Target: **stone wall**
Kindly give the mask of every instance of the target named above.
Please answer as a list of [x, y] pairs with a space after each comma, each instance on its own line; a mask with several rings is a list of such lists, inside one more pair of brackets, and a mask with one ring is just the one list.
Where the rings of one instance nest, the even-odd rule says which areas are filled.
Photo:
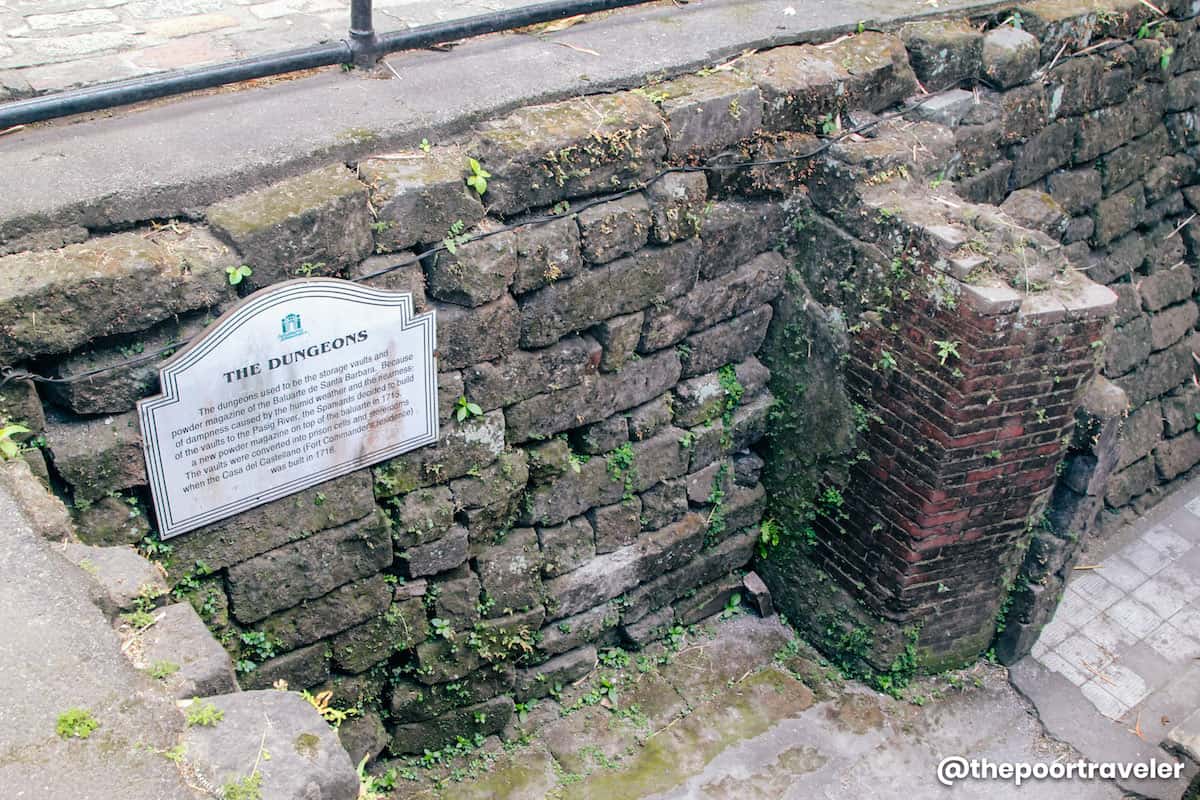
[[[1099, 517], [1142, 508], [1200, 460], [1200, 393], [1191, 385], [1196, 253], [1191, 213], [1200, 41], [1194, 20], [1160, 20], [1136, 0], [1114, 0], [1111, 10], [1070, 2], [1037, 2], [986, 19], [912, 23], [892, 32], [861, 30], [823, 45], [787, 45], [637, 89], [529, 107], [479, 123], [456, 141], [334, 165], [124, 230], [55, 229], [1, 243], [0, 363], [53, 379], [9, 381], [0, 411], [45, 438], [32, 463], [72, 502], [80, 539], [97, 544], [143, 543], [237, 659], [242, 687], [326, 687], [370, 712], [352, 723], [363, 752], [417, 752], [458, 736], [502, 731], [515, 706], [591, 671], [599, 645], [637, 646], [721, 609], [754, 559], [789, 618], [851, 670], [874, 676], [970, 660], [988, 647], [1001, 617], [1007, 652], [1021, 653], [1050, 613], [1078, 543]], [[248, 291], [304, 275], [336, 275], [414, 294], [418, 310], [437, 310], [441, 442], [169, 541], [154, 538], [134, 402], [155, 392], [161, 358]], [[466, 184], [471, 158], [489, 174], [482, 194]], [[224, 270], [243, 263], [254, 273], [234, 288]], [[1126, 43], [1074, 54], [1109, 37]], [[461, 397], [480, 409], [459, 419]]]

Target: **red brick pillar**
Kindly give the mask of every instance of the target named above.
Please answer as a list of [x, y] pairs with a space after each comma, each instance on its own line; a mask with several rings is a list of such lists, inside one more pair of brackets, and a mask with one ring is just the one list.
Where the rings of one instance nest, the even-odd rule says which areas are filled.
[[1030, 295], [1004, 286], [971, 286], [939, 274], [938, 281], [949, 281], [949, 291], [897, 303], [855, 337], [847, 370], [850, 393], [872, 420], [864, 435], [865, 457], [853, 468], [836, 512], [822, 504], [813, 559], [844, 585], [858, 587], [857, 597], [868, 611], [917, 634], [918, 653], [925, 667], [938, 667], [968, 661], [985, 651], [1033, 526], [1037, 525], [1073, 426], [1080, 391], [1095, 373], [1098, 344], [1116, 299], [1111, 291], [1075, 274], [1068, 284]]

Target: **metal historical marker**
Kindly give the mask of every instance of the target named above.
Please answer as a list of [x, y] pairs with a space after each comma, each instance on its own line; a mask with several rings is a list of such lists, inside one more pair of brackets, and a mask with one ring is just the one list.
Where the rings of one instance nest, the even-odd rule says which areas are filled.
[[436, 369], [436, 327], [433, 313], [415, 314], [411, 294], [384, 291], [337, 279], [312, 279], [277, 284], [249, 296], [165, 364], [159, 373], [163, 394], [138, 402], [147, 467], [162, 538], [171, 537], [436, 441], [439, 435]]

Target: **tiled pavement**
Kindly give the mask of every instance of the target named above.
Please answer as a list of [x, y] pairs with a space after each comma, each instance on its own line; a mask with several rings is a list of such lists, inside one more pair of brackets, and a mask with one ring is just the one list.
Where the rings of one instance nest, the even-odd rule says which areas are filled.
[[[0, 100], [116, 80], [168, 69], [202, 65], [345, 38], [349, 23], [349, 0], [0, 0]], [[388, 31], [532, 4], [535, 0], [374, 0], [376, 30]]]
[[[1133, 761], [1169, 757], [1159, 746], [1191, 715], [1194, 726], [1200, 704], [1200, 481], [1192, 481], [1142, 521], [1089, 548], [1070, 581], [1061, 604], [1029, 656], [1012, 667], [1013, 684], [1032, 700], [1050, 733], [1071, 743], [1090, 759]], [[1173, 786], [1132, 782], [1124, 787], [1153, 797], [1178, 798], [1186, 782]]]

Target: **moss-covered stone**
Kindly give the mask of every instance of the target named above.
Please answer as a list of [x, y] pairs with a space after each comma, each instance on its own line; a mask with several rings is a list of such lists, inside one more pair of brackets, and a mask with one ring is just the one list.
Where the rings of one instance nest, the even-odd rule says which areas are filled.
[[552, 205], [562, 199], [623, 188], [652, 176], [660, 168], [665, 154], [665, 128], [653, 102], [633, 92], [594, 96], [521, 109], [503, 118], [483, 123], [467, 151], [478, 158], [492, 175], [484, 199], [495, 212], [507, 216], [531, 207]]
[[363, 259], [372, 252], [371, 217], [368, 209], [367, 188], [342, 165], [334, 165], [220, 202], [206, 210], [207, 219], [214, 229], [234, 245], [254, 273], [245, 281], [250, 287], [261, 287], [282, 280], [299, 276], [333, 274]]
[[235, 254], [205, 231], [184, 224], [147, 233], [135, 232], [99, 237], [55, 251], [27, 252], [0, 258], [0, 360], [7, 362], [26, 357], [67, 352], [95, 338], [143, 330], [175, 315], [215, 306], [232, 296], [224, 269], [235, 264]]
[[438, 243], [448, 235], [452, 225], [459, 221], [467, 229], [483, 219], [484, 211], [476, 192], [467, 187], [465, 180], [470, 173], [466, 154], [459, 149], [437, 147], [426, 153], [403, 153], [361, 161], [358, 166], [359, 175], [370, 187], [371, 203], [378, 217], [374, 227], [376, 247], [382, 252], [393, 252], [410, 248], [423, 243]]

